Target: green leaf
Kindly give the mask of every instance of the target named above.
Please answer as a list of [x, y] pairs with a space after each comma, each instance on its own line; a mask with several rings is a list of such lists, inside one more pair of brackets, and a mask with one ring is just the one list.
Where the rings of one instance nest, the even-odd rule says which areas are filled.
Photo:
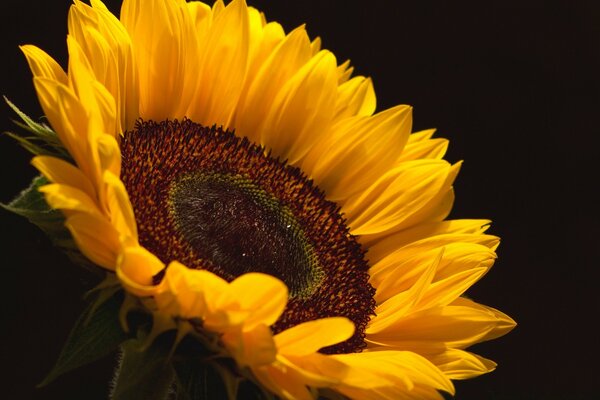
[[84, 365], [97, 360], [111, 353], [128, 338], [120, 325], [118, 316], [122, 300], [122, 293], [118, 292], [107, 298], [102, 296], [98, 297], [99, 301], [91, 303], [78, 320], [71, 332], [55, 366], [44, 380], [37, 386], [44, 386], [65, 373]]
[[113, 390], [111, 394], [111, 400], [135, 400], [139, 399], [150, 400], [165, 400], [169, 394], [172, 383], [175, 375], [171, 364], [168, 360], [170, 347], [160, 340], [156, 340], [149, 346], [145, 346], [144, 338], [127, 340], [122, 346], [122, 357], [115, 377]]
[[39, 192], [39, 188], [50, 182], [43, 176], [37, 176], [32, 182], [28, 188], [23, 191], [11, 202], [7, 205], [1, 204], [7, 210], [27, 218], [31, 222], [36, 225], [49, 235], [53, 237], [58, 236], [58, 240], [70, 236], [64, 225], [65, 218], [62, 213], [51, 208], [47, 203], [42, 193]]
[[60, 158], [72, 162], [72, 158], [61, 142], [57, 135], [49, 126], [36, 122], [20, 110], [4, 96], [4, 98], [7, 104], [17, 115], [23, 122], [14, 121], [16, 125], [34, 135], [27, 137], [10, 132], [4, 132], [9, 136], [21, 144], [26, 150], [35, 155], [48, 155]]

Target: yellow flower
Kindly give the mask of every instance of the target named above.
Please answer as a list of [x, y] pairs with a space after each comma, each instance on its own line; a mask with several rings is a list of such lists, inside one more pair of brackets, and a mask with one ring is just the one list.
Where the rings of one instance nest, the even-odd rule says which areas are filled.
[[66, 224], [83, 255], [116, 275], [126, 291], [140, 299], [155, 317], [155, 332], [176, 327], [182, 335], [202, 328], [219, 335], [221, 345], [266, 388], [282, 398], [314, 398], [318, 389], [332, 390], [355, 399], [440, 398], [438, 390], [454, 393], [451, 379], [467, 379], [494, 370], [495, 363], [463, 350], [475, 343], [499, 337], [514, 328], [514, 322], [503, 313], [460, 296], [492, 267], [499, 238], [485, 234], [489, 220], [445, 220], [453, 203], [452, 185], [460, 166], [443, 161], [447, 140], [432, 138], [433, 130], [411, 133], [411, 107], [398, 106], [375, 114], [376, 98], [370, 78], [354, 76], [348, 62], [339, 64], [332, 52], [320, 49], [320, 39], [310, 40], [303, 25], [289, 33], [241, 0], [212, 5], [181, 0], [124, 0], [119, 21], [99, 0], [91, 0], [91, 7], [76, 0], [68, 19], [68, 72], [36, 46], [23, 46], [43, 110], [74, 163], [47, 156], [36, 156], [32, 162], [52, 183], [41, 188], [49, 204], [66, 215]]

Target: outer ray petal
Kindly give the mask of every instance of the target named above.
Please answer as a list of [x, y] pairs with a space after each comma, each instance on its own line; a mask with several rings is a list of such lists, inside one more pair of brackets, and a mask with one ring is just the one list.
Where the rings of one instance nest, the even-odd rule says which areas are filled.
[[95, 190], [88, 178], [88, 177], [83, 174], [82, 171], [71, 164], [61, 159], [48, 156], [35, 156], [31, 162], [33, 166], [37, 169], [50, 181], [55, 183], [62, 184], [79, 189], [89, 196], [90, 199], [95, 199], [96, 195]]
[[299, 70], [297, 74], [284, 85], [276, 96], [272, 106], [260, 130], [261, 143], [267, 143], [276, 155], [288, 160], [292, 164], [296, 163], [303, 158], [320, 136], [327, 132], [332, 120], [336, 95], [336, 63], [334, 55], [327, 51], [321, 51]]
[[464, 271], [442, 280], [433, 283], [425, 281], [425, 284], [419, 285], [419, 280], [414, 286], [416, 293], [413, 294], [413, 289], [406, 292], [402, 292], [387, 299], [375, 309], [377, 316], [373, 318], [369, 326], [369, 333], [375, 333], [384, 330], [393, 325], [400, 322], [407, 314], [421, 311], [426, 309], [444, 307], [464, 293], [467, 289], [487, 272], [487, 268], [475, 268], [475, 269]]
[[447, 349], [444, 352], [427, 357], [434, 364], [447, 376], [452, 379], [469, 379], [493, 371], [497, 364], [490, 360], [484, 358], [472, 353], [457, 349]]
[[117, 126], [116, 119], [116, 106], [114, 98], [101, 83], [97, 81], [90, 62], [77, 41], [72, 37], [68, 35], [67, 40], [69, 55], [69, 85], [81, 103], [86, 105], [87, 116], [89, 120], [95, 120], [100, 124], [97, 131], [89, 129], [89, 133], [98, 133], [115, 135]]
[[[371, 282], [377, 289], [383, 301], [386, 297], [385, 293], [399, 293], [412, 287], [428, 266], [429, 261], [439, 254], [440, 247], [434, 247], [411, 255], [410, 252], [404, 252], [400, 249], [377, 263], [371, 267]], [[486, 247], [481, 245], [468, 243], [450, 243], [444, 246], [444, 253], [437, 267], [434, 282], [460, 272], [478, 268], [490, 269], [496, 257], [495, 253]]]
[[77, 188], [62, 184], [50, 184], [40, 187], [39, 191], [45, 195], [45, 199], [52, 208], [59, 209], [70, 213], [70, 215], [74, 212], [84, 213], [96, 216], [100, 218], [102, 215], [95, 202], [84, 192]]
[[[288, 290], [284, 283], [277, 279], [268, 275], [257, 273], [247, 273], [232, 281], [228, 288], [229, 297], [236, 297], [241, 309], [254, 310], [252, 314], [245, 322], [245, 329], [253, 329], [256, 325], [260, 324], [269, 326], [275, 323], [283, 311], [286, 305], [288, 297]], [[241, 297], [245, 293], [252, 293], [251, 296]]]
[[[410, 132], [412, 123], [411, 108], [407, 106], [398, 106], [369, 117], [349, 118], [332, 128], [332, 136], [324, 138], [323, 142], [313, 148], [302, 162], [302, 167], [305, 172], [316, 179], [319, 186], [325, 190], [329, 199], [342, 202], [356, 194], [366, 191], [369, 186], [391, 168], [394, 161], [404, 145]], [[361, 160], [362, 164], [369, 167], [357, 167], [357, 160]], [[397, 148], [398, 154], [388, 150]], [[353, 212], [350, 207], [346, 212]]]
[[281, 89], [301, 67], [310, 60], [310, 41], [303, 26], [293, 31], [281, 41], [266, 60], [261, 65], [253, 81], [248, 82], [249, 87], [239, 103], [234, 126], [240, 135], [249, 137], [253, 141], [264, 144], [261, 140], [259, 129], [264, 122], [278, 93]]
[[340, 64], [337, 69], [338, 73], [338, 85], [340, 85], [347, 81], [351, 76], [354, 70], [354, 69], [350, 64], [350, 60], [347, 60]]
[[314, 400], [313, 394], [307, 389], [305, 381], [301, 374], [292, 369], [285, 370], [281, 368], [277, 368], [273, 366], [252, 369], [254, 376], [266, 387], [282, 399], [295, 400]]
[[165, 1], [161, 0], [124, 0], [121, 11], [121, 21], [128, 31], [133, 43], [133, 54], [137, 68], [134, 72], [139, 78], [140, 117], [157, 121], [169, 118], [183, 118], [196, 89], [198, 67], [197, 38], [194, 32], [195, 24], [184, 0]]
[[[441, 221], [447, 217], [452, 207], [454, 199], [454, 194], [452, 185], [460, 169], [461, 163], [457, 163], [449, 167], [444, 179], [437, 191], [433, 190], [428, 191], [429, 196], [424, 196], [418, 208], [414, 209], [410, 215], [406, 215], [406, 218], [389, 230], [378, 233], [368, 234], [363, 234], [361, 241], [365, 245], [369, 246], [386, 236], [388, 236], [402, 230], [424, 223]], [[441, 160], [420, 160], [419, 162], [444, 162]], [[408, 162], [409, 165], [416, 161]]]
[[238, 363], [243, 366], [250, 366], [255, 368], [273, 363], [276, 359], [277, 355], [277, 351], [270, 327], [263, 324], [256, 324], [250, 329], [244, 329], [241, 331], [226, 331], [220, 339], [230, 351]]
[[377, 400], [442, 400], [443, 396], [437, 390], [427, 386], [419, 385], [408, 391], [402, 390], [395, 387], [385, 387], [367, 391], [368, 390], [353, 388], [344, 388], [340, 391], [354, 399], [361, 399], [366, 400], [370, 399]]
[[116, 272], [118, 277], [127, 290], [137, 296], [145, 297], [156, 294], [158, 289], [154, 284], [153, 279], [155, 275], [165, 268], [165, 265], [155, 256], [147, 250], [140, 246], [129, 246], [124, 249], [119, 256]]
[[27, 59], [30, 68], [34, 77], [44, 78], [66, 84], [68, 79], [66, 74], [59, 64], [45, 52], [37, 47], [32, 45], [24, 45], [20, 47]]
[[212, 12], [211, 7], [204, 3], [199, 1], [192, 1], [186, 3], [199, 36], [202, 37], [203, 32], [204, 34], [212, 18]]
[[197, 68], [198, 80], [194, 96], [186, 113], [188, 117], [197, 122], [210, 126], [214, 124], [228, 126], [230, 119], [234, 112], [242, 89], [247, 67], [249, 49], [248, 34], [249, 30], [248, 11], [244, 0], [235, 0], [228, 5], [214, 20], [210, 29], [205, 38], [207, 45], [200, 56]]
[[69, 88], [61, 83], [45, 78], [35, 77], [34, 82], [40, 103], [46, 116], [62, 142], [70, 153], [81, 170], [93, 183], [97, 188], [98, 180], [98, 174], [94, 165], [90, 162], [89, 149], [86, 137], [88, 131], [89, 123], [86, 112], [82, 105]]
[[500, 322], [499, 318], [492, 313], [470, 307], [460, 306], [447, 306], [427, 310], [409, 315], [396, 323], [379, 332], [373, 333], [367, 328], [367, 341], [374, 344], [390, 346], [397, 348], [409, 349], [424, 354], [436, 352], [441, 348], [465, 348], [483, 340], [487, 334], [493, 331]]
[[85, 256], [95, 263], [110, 270], [115, 270], [120, 249], [120, 244], [118, 232], [114, 228], [106, 219], [88, 214], [82, 214], [80, 213], [67, 218], [65, 225], [71, 233], [78, 247]]
[[496, 309], [480, 304], [466, 298], [461, 297], [455, 300], [451, 305], [466, 306], [479, 309], [480, 311], [489, 313], [495, 316], [497, 323], [493, 330], [487, 333], [485, 337], [481, 340], [484, 341], [493, 340], [506, 334], [516, 327], [516, 322], [510, 317], [504, 313]]
[[344, 394], [344, 388], [363, 389], [367, 383], [365, 377], [370, 376], [375, 377], [368, 387], [390, 388], [399, 395], [408, 390], [409, 392], [417, 386], [421, 385], [446, 391], [454, 394], [454, 388], [450, 380], [428, 360], [417, 354], [407, 351], [373, 351], [369, 352], [350, 354], [331, 355], [333, 359], [340, 361], [349, 367], [349, 373], [338, 389]]
[[[283, 27], [279, 23], [271, 22], [265, 24], [264, 15], [260, 14], [261, 25], [259, 29], [258, 18], [253, 11], [253, 8], [249, 8], [250, 14], [250, 20], [251, 38], [249, 41], [250, 49], [247, 76], [243, 93], [247, 91], [252, 83], [257, 79], [257, 75], [267, 60], [273, 53], [277, 47], [286, 37]], [[240, 98], [246, 98], [243, 94]]]
[[104, 181], [106, 185], [107, 196], [110, 212], [111, 222], [122, 236], [137, 241], [137, 226], [131, 204], [125, 187], [120, 179], [109, 171], [105, 171], [104, 176]]
[[351, 321], [342, 317], [332, 317], [307, 322], [297, 325], [280, 333], [275, 336], [275, 340], [278, 348], [281, 353], [292, 356], [300, 356], [314, 353], [320, 349], [328, 346], [342, 342], [352, 336], [355, 328]]
[[398, 163], [418, 159], [441, 159], [445, 154], [448, 147], [448, 140], [440, 138], [430, 139], [431, 135], [435, 132], [435, 129], [428, 130], [411, 134], [407, 144], [397, 161]]
[[207, 271], [189, 269], [179, 262], [174, 261], [170, 263], [166, 271], [164, 279], [164, 290], [157, 294], [155, 297], [158, 308], [165, 314], [179, 316], [185, 318], [206, 318], [211, 313], [208, 321], [209, 325], [215, 324], [215, 320], [219, 319], [219, 323], [226, 319], [226, 314], [214, 309], [210, 310], [209, 302], [211, 298], [215, 298], [221, 293], [227, 289], [227, 282], [219, 277]]
[[352, 233], [356, 235], [366, 235], [381, 234], [390, 231], [396, 231], [410, 226], [414, 223], [415, 215], [422, 212], [432, 200], [436, 198], [443, 189], [450, 170], [449, 164], [444, 161], [423, 160], [406, 163], [389, 171], [362, 193], [351, 198], [343, 204], [343, 209], [347, 214], [349, 224], [352, 228]]
[[386, 256], [407, 245], [412, 245], [417, 242], [428, 243], [440, 240], [439, 236], [444, 236], [452, 241], [462, 241], [487, 245], [488, 243], [491, 249], [499, 243], [497, 237], [488, 235], [482, 235], [489, 227], [491, 221], [487, 220], [449, 220], [445, 221], [420, 224], [405, 230], [397, 232], [389, 236], [376, 241], [369, 248], [368, 257], [372, 266]]
[[375, 112], [376, 106], [376, 100], [372, 80], [361, 76], [357, 76], [345, 82], [338, 87], [338, 97], [336, 107], [335, 118], [340, 119], [352, 116], [370, 116]]
[[69, 13], [69, 34], [79, 43], [91, 66], [97, 79], [108, 91], [117, 103], [117, 132], [132, 128], [134, 122], [138, 116], [138, 95], [137, 78], [134, 73], [134, 68], [131, 40], [126, 30], [119, 20], [108, 11], [101, 1], [92, 1], [92, 7], [76, 0]]

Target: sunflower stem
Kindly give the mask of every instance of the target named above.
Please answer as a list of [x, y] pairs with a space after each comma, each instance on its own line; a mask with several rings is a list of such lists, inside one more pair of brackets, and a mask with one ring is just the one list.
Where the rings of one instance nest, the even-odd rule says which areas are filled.
[[155, 400], [167, 400], [172, 393], [171, 388], [174, 382], [175, 375], [173, 367], [166, 357], [165, 346], [153, 345], [146, 349], [142, 349], [142, 342], [138, 339], [132, 339], [124, 343], [121, 347], [121, 352], [113, 380], [111, 392], [109, 398], [113, 400], [132, 400], [136, 399]]

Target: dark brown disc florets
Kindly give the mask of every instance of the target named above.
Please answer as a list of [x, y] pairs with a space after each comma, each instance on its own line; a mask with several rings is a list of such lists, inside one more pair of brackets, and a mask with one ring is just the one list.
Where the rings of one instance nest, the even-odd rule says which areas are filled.
[[369, 284], [368, 266], [360, 245], [350, 233], [337, 205], [325, 199], [324, 195], [299, 169], [271, 156], [263, 148], [220, 128], [207, 128], [186, 119], [182, 121], [139, 121], [132, 131], [126, 132], [121, 142], [122, 160], [122, 179], [130, 196], [138, 226], [140, 243], [166, 263], [176, 260], [191, 268], [208, 270], [228, 280], [248, 272], [263, 272], [281, 279], [289, 288], [290, 296], [286, 310], [272, 328], [277, 332], [306, 321], [333, 316], [345, 316], [354, 322], [356, 329], [354, 336], [345, 342], [322, 350], [327, 353], [357, 352], [365, 347], [364, 330], [375, 307], [373, 287]]

